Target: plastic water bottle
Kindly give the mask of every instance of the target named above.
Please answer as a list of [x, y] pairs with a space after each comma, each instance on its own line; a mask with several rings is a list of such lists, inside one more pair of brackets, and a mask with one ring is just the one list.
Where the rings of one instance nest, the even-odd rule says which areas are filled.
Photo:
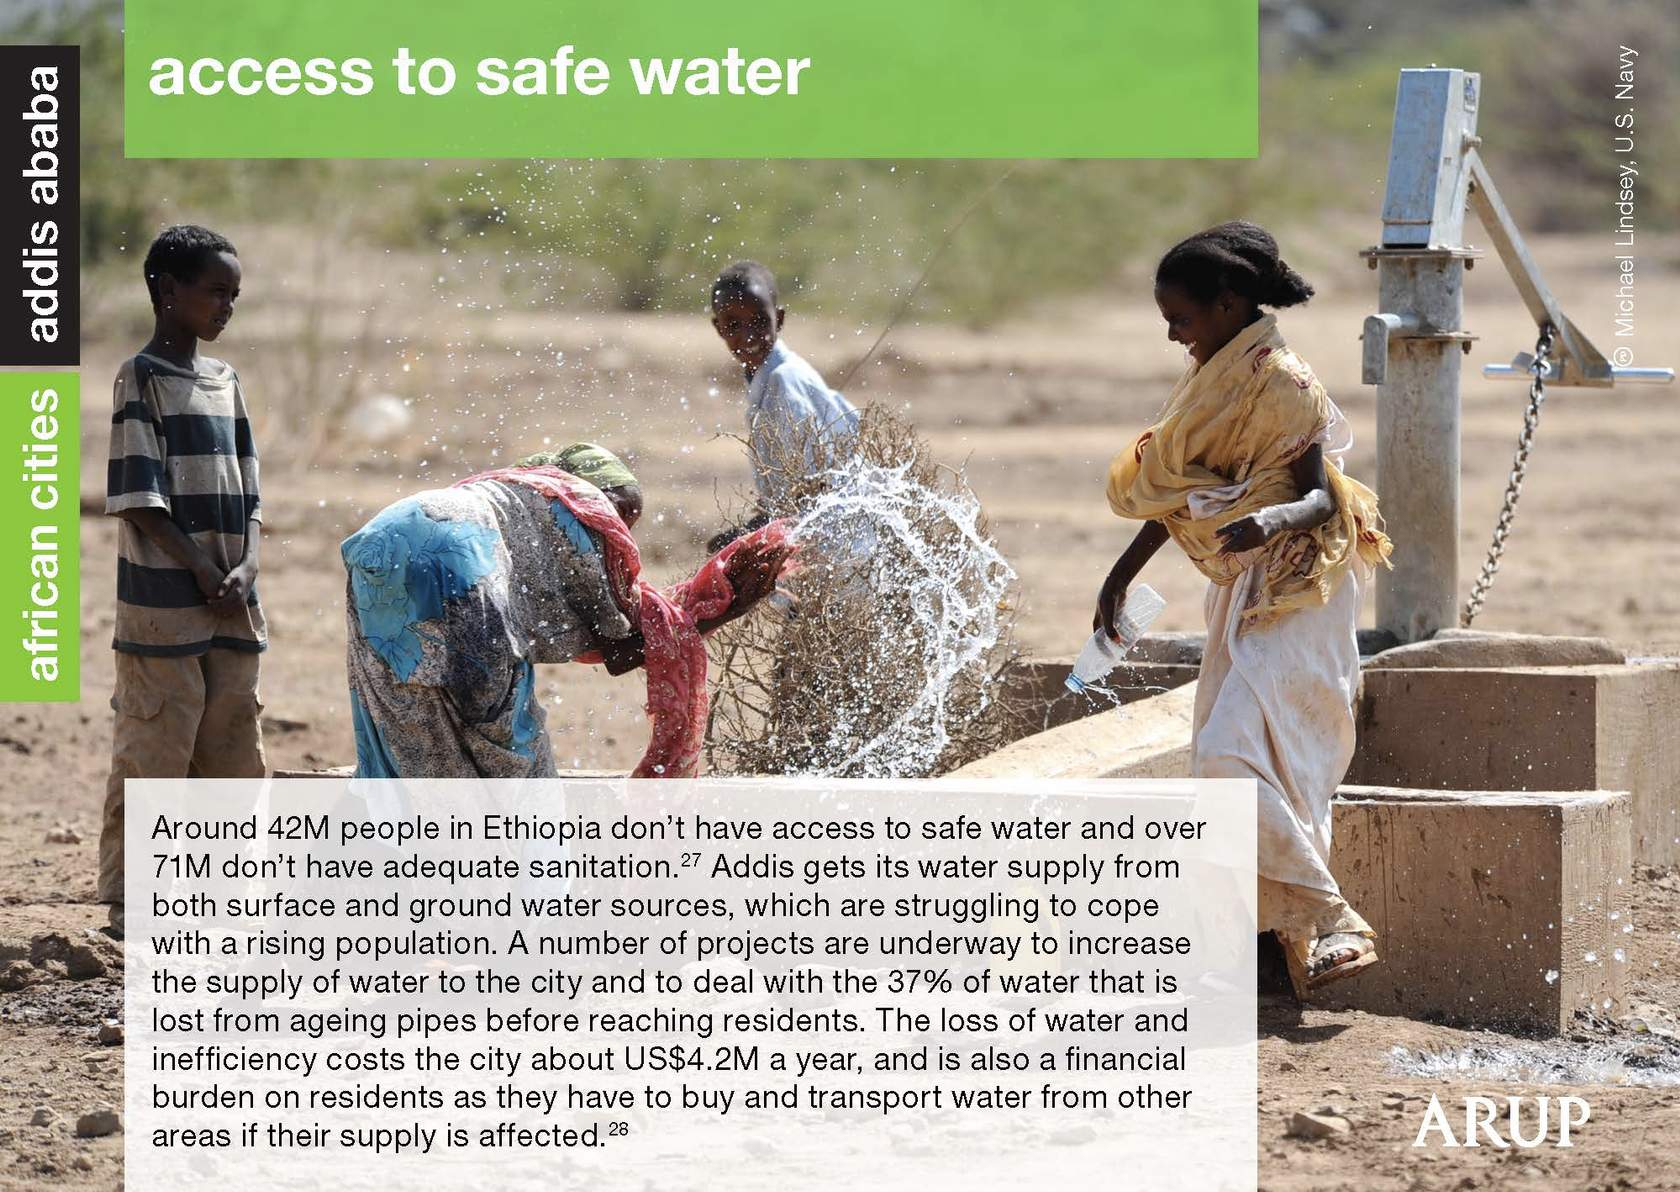
[[1094, 633], [1080, 653], [1065, 683], [1068, 690], [1081, 694], [1105, 678], [1137, 643], [1165, 607], [1165, 601], [1156, 591], [1146, 585], [1139, 584], [1129, 591], [1116, 622], [1119, 640], [1111, 639], [1100, 629]]

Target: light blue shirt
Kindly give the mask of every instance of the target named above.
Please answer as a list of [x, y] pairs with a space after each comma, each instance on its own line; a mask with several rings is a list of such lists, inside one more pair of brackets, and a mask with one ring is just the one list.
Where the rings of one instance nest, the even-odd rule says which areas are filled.
[[773, 502], [780, 495], [781, 477], [773, 474], [761, 461], [774, 461], [788, 450], [803, 448], [809, 466], [815, 467], [815, 447], [856, 431], [859, 418], [857, 410], [843, 395], [829, 388], [818, 371], [780, 339], [748, 383], [748, 440], [754, 461], [755, 485], [761, 502]]

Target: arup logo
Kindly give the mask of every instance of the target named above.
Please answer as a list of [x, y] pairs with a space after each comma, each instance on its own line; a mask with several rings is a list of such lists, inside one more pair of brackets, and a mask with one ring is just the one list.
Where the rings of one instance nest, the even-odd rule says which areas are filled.
[[[1507, 1097], [1509, 1136], [1502, 1136], [1495, 1121], [1499, 1111], [1494, 1097], [1468, 1097], [1465, 1101], [1463, 1141], [1454, 1135], [1446, 1114], [1437, 1097], [1432, 1095], [1413, 1147], [1424, 1147], [1431, 1132], [1439, 1133], [1442, 1147], [1477, 1147], [1485, 1144], [1478, 1138], [1485, 1137], [1488, 1145], [1503, 1149], [1537, 1147], [1547, 1142], [1552, 1129], [1553, 1099], [1545, 1096], [1535, 1098]], [[1555, 1099], [1556, 1133], [1555, 1147], [1571, 1147], [1570, 1130], [1585, 1124], [1590, 1119], [1590, 1104], [1582, 1097], [1564, 1096]], [[1523, 1103], [1529, 1100], [1536, 1102], [1532, 1127], [1525, 1133]]]

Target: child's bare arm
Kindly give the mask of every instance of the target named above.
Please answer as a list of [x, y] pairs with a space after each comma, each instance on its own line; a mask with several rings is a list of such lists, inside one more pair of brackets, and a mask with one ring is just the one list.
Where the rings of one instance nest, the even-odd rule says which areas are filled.
[[208, 601], [214, 598], [225, 574], [196, 543], [161, 509], [154, 507], [142, 507], [120, 511], [116, 516], [122, 517], [175, 561], [191, 572], [200, 591]]
[[1315, 443], [1291, 464], [1291, 472], [1297, 489], [1302, 495], [1294, 501], [1266, 507], [1219, 528], [1218, 533], [1224, 540], [1223, 554], [1234, 554], [1257, 548], [1280, 533], [1311, 530], [1328, 521], [1337, 511], [1336, 501], [1330, 490], [1321, 444]]
[[1102, 585], [1093, 622], [1093, 630], [1102, 630], [1112, 638], [1116, 635], [1116, 622], [1128, 588], [1141, 570], [1167, 540], [1169, 536], [1165, 524], [1158, 521], [1149, 521], [1144, 523], [1132, 541], [1116, 562]]

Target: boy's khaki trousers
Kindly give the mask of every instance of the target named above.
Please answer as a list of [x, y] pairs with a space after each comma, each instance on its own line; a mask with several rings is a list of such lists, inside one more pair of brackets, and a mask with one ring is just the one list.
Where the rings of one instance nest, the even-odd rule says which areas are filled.
[[116, 652], [116, 683], [111, 703], [114, 713], [112, 763], [105, 802], [96, 901], [121, 903], [124, 899], [123, 847], [125, 814], [124, 782], [132, 778], [262, 778], [266, 767], [259, 718], [262, 707], [257, 688], [260, 653], [214, 648], [199, 656], [159, 657]]

